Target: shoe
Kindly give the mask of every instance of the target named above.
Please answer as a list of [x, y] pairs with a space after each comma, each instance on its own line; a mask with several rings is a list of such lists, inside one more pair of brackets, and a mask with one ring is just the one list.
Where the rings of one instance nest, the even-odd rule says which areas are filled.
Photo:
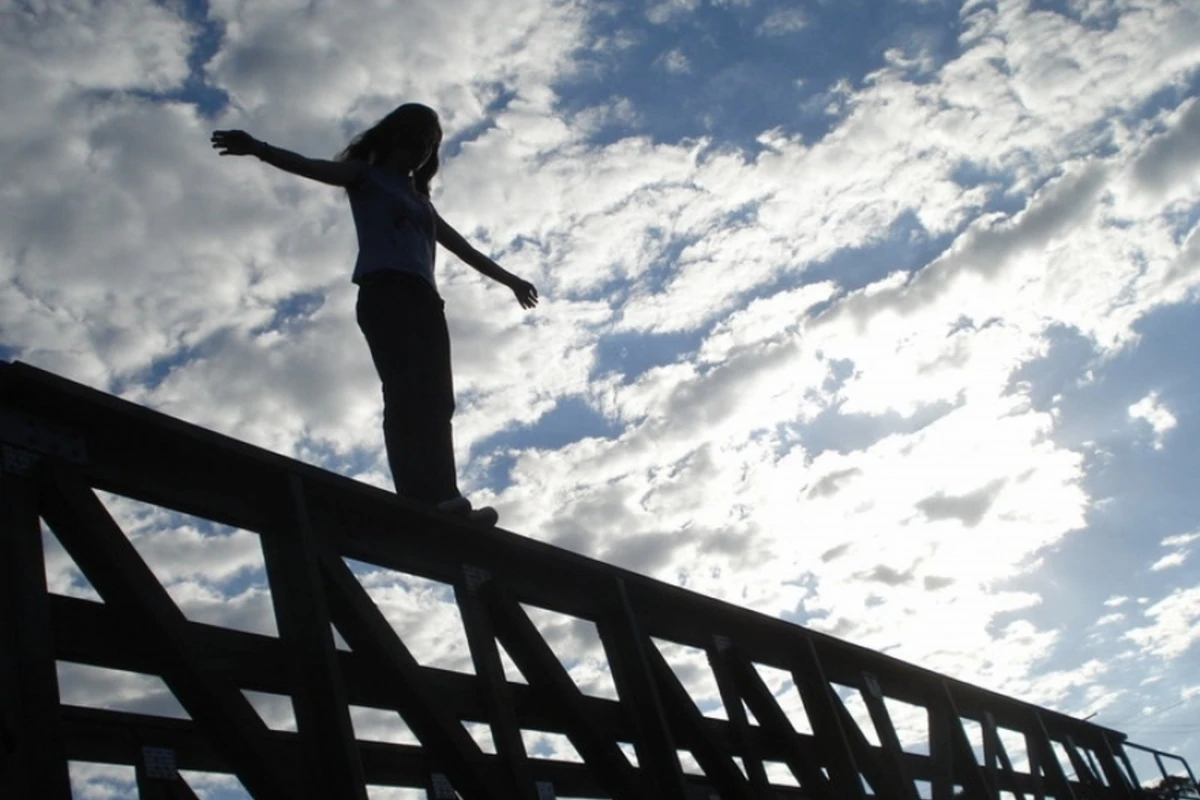
[[460, 495], [457, 497], [438, 503], [436, 507], [438, 511], [445, 513], [456, 515], [466, 515], [470, 513], [472, 509], [470, 500]]
[[489, 506], [485, 506], [480, 508], [471, 510], [466, 515], [469, 522], [480, 527], [493, 527], [497, 524], [499, 516], [497, 510]]

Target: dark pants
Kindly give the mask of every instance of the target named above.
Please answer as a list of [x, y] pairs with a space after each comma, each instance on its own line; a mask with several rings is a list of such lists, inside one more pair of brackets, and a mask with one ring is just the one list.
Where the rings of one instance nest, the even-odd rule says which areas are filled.
[[365, 279], [359, 290], [356, 311], [358, 323], [364, 334], [382, 384], [384, 402], [383, 431], [389, 464], [398, 495], [434, 504], [458, 496], [451, 423], [454, 407], [449, 338], [443, 302], [434, 289], [419, 277], [394, 271]]

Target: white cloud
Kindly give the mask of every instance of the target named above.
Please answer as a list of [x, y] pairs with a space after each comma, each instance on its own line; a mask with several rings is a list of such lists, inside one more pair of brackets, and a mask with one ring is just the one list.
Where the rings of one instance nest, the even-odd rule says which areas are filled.
[[1132, 175], [1143, 190], [1163, 198], [1175, 187], [1186, 183], [1200, 161], [1200, 102], [1192, 101], [1185, 103], [1173, 112], [1168, 120], [1168, 130], [1152, 139], [1146, 148], [1131, 166]]
[[211, 5], [214, 18], [226, 26], [227, 39], [209, 67], [211, 78], [230, 91], [238, 106], [248, 112], [265, 135], [285, 131], [295, 138], [297, 121], [306, 129], [318, 123], [326, 136], [333, 131], [332, 122], [347, 117], [359, 129], [385, 114], [400, 98], [421, 100], [439, 108], [452, 128], [479, 121], [484, 107], [504, 86], [536, 96], [550, 79], [571, 68], [568, 55], [578, 42], [585, 16], [577, 3], [534, 0], [506, 0], [500, 4], [475, 0], [444, 3], [427, 0], [406, 4], [402, 10], [384, 6], [346, 5], [325, 0], [314, 4], [289, 2], [262, 3], [243, 0], [218, 0]]
[[1181, 566], [1186, 563], [1190, 555], [1189, 545], [1200, 540], [1200, 532], [1191, 534], [1183, 534], [1170, 536], [1163, 539], [1159, 544], [1165, 548], [1177, 548], [1172, 552], [1167, 554], [1158, 559], [1149, 569], [1153, 572], [1158, 572], [1169, 568]]
[[1144, 614], [1149, 620], [1149, 624], [1128, 630], [1124, 635], [1154, 656], [1168, 660], [1182, 657], [1200, 638], [1200, 587], [1175, 589], [1169, 596], [1145, 609]]
[[649, 22], [656, 25], [660, 25], [672, 21], [681, 16], [694, 12], [700, 6], [700, 0], [657, 0], [647, 7], [646, 17]]
[[796, 7], [776, 9], [766, 16], [757, 28], [758, 34], [764, 36], [781, 36], [797, 32], [808, 26], [808, 17], [804, 10]]
[[1153, 446], [1157, 451], [1163, 448], [1165, 434], [1176, 426], [1177, 422], [1176, 418], [1165, 405], [1161, 403], [1157, 392], [1152, 392], [1141, 400], [1129, 407], [1128, 412], [1131, 419], [1140, 420], [1148, 424], [1153, 433]]
[[684, 52], [678, 48], [674, 48], [664, 53], [656, 62], [660, 66], [669, 73], [674, 74], [685, 74], [691, 72], [691, 65], [690, 61]]
[[1162, 557], [1151, 565], [1150, 570], [1155, 572], [1174, 567], [1180, 566], [1186, 562], [1187, 558], [1187, 554], [1182, 552], [1175, 552]]
[[[178, 86], [188, 74], [186, 60], [190, 47], [191, 27], [166, 7], [129, 0], [95, 3], [84, 0], [58, 0], [11, 8], [0, 23], [0, 63], [7, 62], [4, 82], [7, 90], [24, 82], [26, 89], [48, 90], [48, 95], [36, 92], [20, 95], [23, 101], [39, 106], [63, 98], [67, 93], [81, 90], [125, 90], [138, 89], [161, 92]], [[29, 57], [38, 63], [35, 71], [18, 62]], [[19, 103], [10, 108], [19, 114]]]

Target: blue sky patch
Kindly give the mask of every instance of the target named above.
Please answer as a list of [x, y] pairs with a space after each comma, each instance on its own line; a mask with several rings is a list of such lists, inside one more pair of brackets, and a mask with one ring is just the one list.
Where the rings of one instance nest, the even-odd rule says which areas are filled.
[[684, 355], [696, 352], [704, 338], [703, 333], [694, 331], [682, 331], [665, 333], [649, 333], [633, 332], [608, 334], [600, 338], [596, 346], [596, 356], [589, 378], [593, 379], [612, 374], [620, 375], [625, 383], [631, 381], [652, 368], [677, 363]]

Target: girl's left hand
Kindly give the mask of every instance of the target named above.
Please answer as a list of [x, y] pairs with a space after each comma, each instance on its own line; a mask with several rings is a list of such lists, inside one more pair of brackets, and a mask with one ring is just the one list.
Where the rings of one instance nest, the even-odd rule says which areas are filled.
[[510, 287], [522, 308], [530, 309], [536, 306], [538, 302], [538, 292], [532, 283], [518, 278], [512, 283]]
[[264, 144], [244, 131], [238, 130], [217, 130], [212, 133], [211, 140], [212, 147], [218, 150], [221, 156], [229, 155], [238, 156], [257, 154]]

